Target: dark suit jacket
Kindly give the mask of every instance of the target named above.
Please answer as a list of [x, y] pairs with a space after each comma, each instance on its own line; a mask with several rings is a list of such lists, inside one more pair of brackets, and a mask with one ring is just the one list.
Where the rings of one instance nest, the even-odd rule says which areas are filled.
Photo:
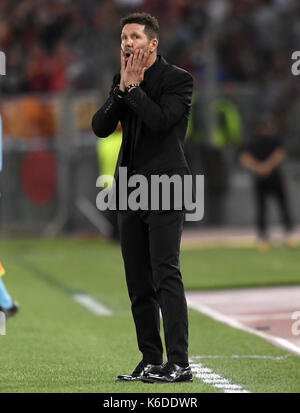
[[120, 83], [120, 74], [114, 76], [113, 83], [109, 97], [102, 107], [95, 114], [92, 121], [93, 130], [96, 135], [103, 138], [113, 133], [120, 119], [123, 131], [123, 138], [116, 169], [116, 178], [118, 173], [118, 167], [122, 165], [123, 153], [132, 133], [130, 129], [130, 114], [134, 111], [137, 115], [137, 123], [135, 129], [134, 157], [135, 161], [134, 168], [137, 173], [148, 175], [160, 173], [174, 169], [184, 168], [188, 174], [189, 170], [184, 155], [184, 141], [191, 105], [193, 85], [193, 78], [188, 72], [166, 62], [163, 57], [158, 56], [156, 62], [145, 72], [144, 79], [139, 88], [135, 88], [121, 100], [116, 99], [113, 93], [114, 87]]

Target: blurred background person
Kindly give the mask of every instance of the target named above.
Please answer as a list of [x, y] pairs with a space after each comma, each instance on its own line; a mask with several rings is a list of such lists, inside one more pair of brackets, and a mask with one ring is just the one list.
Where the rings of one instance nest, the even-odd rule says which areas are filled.
[[18, 305], [14, 302], [12, 298], [8, 292], [2, 279], [2, 278], [5, 273], [4, 266], [3, 268], [2, 264], [0, 260], [0, 311], [4, 313], [6, 317], [7, 318], [15, 314], [18, 310]]
[[280, 168], [280, 166], [287, 156], [287, 152], [282, 143], [277, 136], [277, 130], [274, 118], [269, 114], [257, 124], [256, 137], [248, 144], [243, 146], [241, 150], [240, 161], [248, 169], [253, 172], [254, 180], [254, 190], [257, 218], [256, 222], [259, 241], [259, 246], [261, 250], [267, 250], [270, 244], [269, 235], [267, 229], [268, 214], [267, 213], [267, 200], [272, 195], [278, 204], [286, 235], [285, 240], [287, 246], [295, 247], [296, 243], [292, 234], [293, 224], [290, 212], [287, 189]]

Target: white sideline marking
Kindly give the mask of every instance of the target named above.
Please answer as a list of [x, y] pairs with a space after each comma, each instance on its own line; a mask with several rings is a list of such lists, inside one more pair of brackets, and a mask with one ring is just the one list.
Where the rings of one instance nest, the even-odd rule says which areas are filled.
[[220, 383], [223, 382], [227, 383], [227, 380], [224, 378], [220, 378], [220, 376], [212, 372], [213, 373], [204, 373], [200, 370], [196, 368], [195, 367], [195, 372], [196, 372], [200, 373], [202, 378], [207, 380], [209, 382], [216, 382]]
[[230, 317], [208, 307], [208, 306], [201, 304], [187, 296], [187, 303], [189, 307], [204, 314], [209, 316], [214, 319], [230, 326], [234, 328], [242, 330], [256, 335], [276, 345], [294, 353], [300, 356], [300, 348], [286, 340], [280, 337], [272, 336], [252, 328], [244, 325], [238, 321]]
[[191, 358], [196, 359], [266, 359], [279, 360], [283, 360], [287, 358], [292, 357], [292, 355], [277, 356], [257, 355], [233, 355], [229, 356], [217, 355], [208, 355], [206, 356], [194, 356]]
[[90, 296], [86, 294], [73, 294], [73, 299], [87, 309], [95, 314], [100, 315], [106, 315], [104, 316], [112, 315], [112, 311], [104, 305]]
[[193, 362], [194, 361], [190, 360], [190, 365], [193, 372], [196, 377], [206, 383], [211, 385], [218, 389], [222, 390], [226, 393], [232, 393], [230, 392], [239, 393], [249, 393], [249, 391], [245, 389], [240, 385], [231, 383], [229, 380], [215, 373], [214, 371], [207, 367], [204, 367], [202, 364]]
[[253, 314], [250, 315], [246, 314], [238, 314], [238, 318], [241, 320], [250, 321], [269, 320], [287, 320], [285, 319], [291, 320], [291, 317], [293, 313], [291, 310], [291, 312], [283, 313], [267, 314], [269, 313]]

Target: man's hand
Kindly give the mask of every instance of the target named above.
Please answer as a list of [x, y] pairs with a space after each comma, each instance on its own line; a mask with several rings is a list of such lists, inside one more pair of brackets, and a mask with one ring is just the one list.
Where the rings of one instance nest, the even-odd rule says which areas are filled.
[[265, 161], [260, 163], [258, 173], [260, 176], [265, 177], [269, 176], [277, 166], [283, 162], [287, 155], [287, 153], [285, 149], [280, 147], [280, 148], [276, 149]]
[[272, 172], [272, 168], [267, 161], [260, 161], [253, 157], [253, 155], [246, 151], [244, 152], [243, 152], [240, 158], [241, 163], [256, 174], [262, 177], [266, 177]]
[[[143, 81], [144, 75], [145, 70], [147, 69], [146, 64], [148, 58], [148, 54], [141, 49], [137, 49], [134, 53], [130, 55], [126, 67], [125, 64], [125, 59], [124, 54], [121, 58], [121, 82], [123, 82], [122, 87], [124, 87], [124, 92], [126, 87], [133, 83], [137, 83], [139, 84]], [[123, 71], [123, 77], [122, 74], [122, 69]], [[121, 89], [121, 83], [120, 86]]]
[[124, 81], [124, 75], [126, 67], [125, 58], [125, 56], [122, 50], [120, 52], [121, 63], [121, 67], [120, 76], [121, 74], [120, 83], [120, 90], [123, 92], [125, 92], [126, 87]]
[[271, 171], [272, 173], [272, 168], [265, 162], [260, 162], [256, 170], [256, 173], [260, 176], [265, 178], [270, 175]]

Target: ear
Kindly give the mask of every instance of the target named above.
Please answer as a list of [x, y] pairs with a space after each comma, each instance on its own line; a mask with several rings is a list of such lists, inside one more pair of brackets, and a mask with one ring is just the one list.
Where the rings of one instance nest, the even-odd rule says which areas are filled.
[[158, 45], [158, 40], [155, 38], [151, 40], [150, 43], [150, 52], [154, 52], [157, 49]]

